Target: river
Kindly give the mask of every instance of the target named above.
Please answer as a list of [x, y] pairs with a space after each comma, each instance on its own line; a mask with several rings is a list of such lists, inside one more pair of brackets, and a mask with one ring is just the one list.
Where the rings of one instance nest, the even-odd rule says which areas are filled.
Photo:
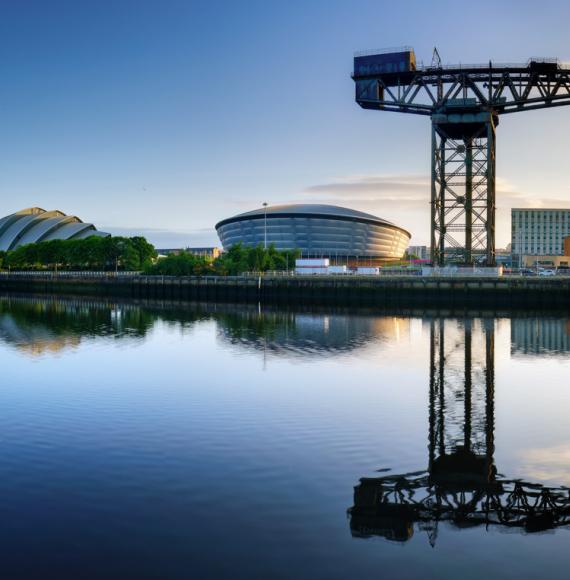
[[566, 578], [569, 564], [570, 498], [570, 314], [353, 310], [281, 310], [264, 306], [113, 301], [5, 295], [0, 298], [0, 421], [0, 535], [4, 578], [135, 578], [139, 579], [306, 578]]

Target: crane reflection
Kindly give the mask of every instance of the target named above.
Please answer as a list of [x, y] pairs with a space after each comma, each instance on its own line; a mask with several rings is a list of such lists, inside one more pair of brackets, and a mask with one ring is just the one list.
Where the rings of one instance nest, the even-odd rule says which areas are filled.
[[417, 531], [426, 532], [432, 547], [436, 543], [439, 525], [446, 522], [456, 529], [495, 526], [529, 533], [550, 530], [570, 524], [570, 495], [567, 487], [550, 487], [518, 479], [509, 479], [498, 474], [494, 461], [494, 437], [495, 423], [494, 402], [495, 374], [494, 370], [495, 328], [494, 319], [434, 319], [429, 322], [430, 346], [428, 452], [427, 469], [417, 472], [362, 479], [354, 490], [354, 505], [349, 510], [351, 534], [355, 537], [379, 536], [404, 543]]

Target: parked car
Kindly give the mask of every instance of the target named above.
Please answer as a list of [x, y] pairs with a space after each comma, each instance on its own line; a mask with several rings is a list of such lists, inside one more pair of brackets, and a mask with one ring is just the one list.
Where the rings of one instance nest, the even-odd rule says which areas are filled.
[[545, 269], [539, 271], [539, 276], [553, 276], [557, 275], [555, 270]]

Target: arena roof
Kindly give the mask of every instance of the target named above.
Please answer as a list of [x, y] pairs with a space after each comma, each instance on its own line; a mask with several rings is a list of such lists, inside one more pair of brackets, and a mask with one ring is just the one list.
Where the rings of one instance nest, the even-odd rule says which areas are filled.
[[281, 205], [270, 206], [243, 213], [230, 218], [225, 219], [216, 224], [216, 229], [228, 223], [252, 219], [268, 217], [294, 217], [297, 215], [305, 217], [317, 217], [335, 219], [341, 219], [349, 221], [356, 221], [391, 226], [404, 232], [410, 236], [411, 234], [402, 228], [388, 221], [368, 213], [339, 206], [324, 204], [285, 204]]
[[38, 207], [34, 207], [21, 210], [0, 219], [0, 251], [12, 250], [24, 244], [53, 240], [59, 240], [80, 239], [92, 236], [106, 237], [111, 235], [105, 232], [98, 231], [93, 224], [84, 222], [76, 216], [67, 215], [59, 210], [47, 211]]

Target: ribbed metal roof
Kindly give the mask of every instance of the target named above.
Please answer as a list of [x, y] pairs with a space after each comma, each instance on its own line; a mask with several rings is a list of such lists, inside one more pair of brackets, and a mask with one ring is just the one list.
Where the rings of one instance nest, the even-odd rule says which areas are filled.
[[241, 221], [248, 218], [254, 218], [268, 216], [284, 216], [291, 217], [296, 214], [304, 216], [345, 218], [349, 220], [355, 220], [392, 226], [397, 228], [402, 229], [391, 222], [367, 213], [339, 206], [324, 204], [286, 204], [280, 205], [270, 206], [243, 213], [223, 220], [216, 224], [216, 229], [220, 226], [233, 221]]
[[64, 240], [84, 238], [93, 235], [107, 238], [110, 234], [98, 231], [94, 225], [83, 221], [75, 216], [70, 216], [58, 210], [48, 211], [38, 207], [34, 207], [21, 210], [0, 219], [0, 250], [5, 251], [14, 249], [25, 244], [57, 239]]

